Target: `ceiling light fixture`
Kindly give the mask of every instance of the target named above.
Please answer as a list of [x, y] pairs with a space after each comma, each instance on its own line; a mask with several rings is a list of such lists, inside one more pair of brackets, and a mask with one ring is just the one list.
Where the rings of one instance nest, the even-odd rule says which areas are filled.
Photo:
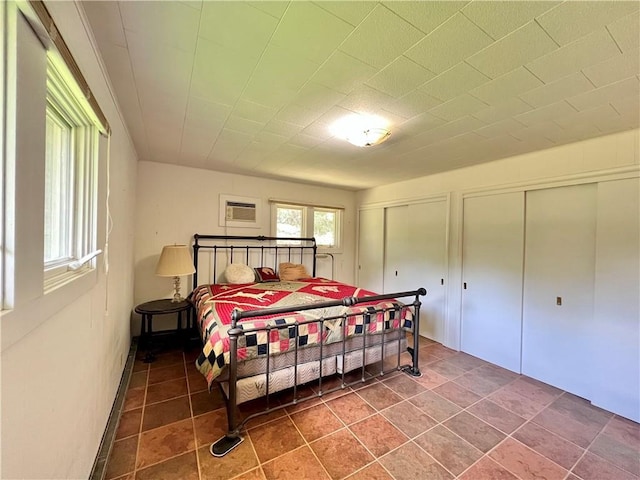
[[332, 125], [331, 130], [334, 135], [345, 140], [354, 145], [360, 147], [367, 147], [377, 145], [388, 139], [391, 134], [387, 127], [387, 123], [379, 117], [354, 114], [343, 118], [337, 121]]

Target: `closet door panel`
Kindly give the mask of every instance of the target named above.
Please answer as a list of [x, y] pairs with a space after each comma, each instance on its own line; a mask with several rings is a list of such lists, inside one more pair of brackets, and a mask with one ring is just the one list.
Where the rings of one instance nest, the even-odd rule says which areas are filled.
[[587, 398], [590, 394], [589, 348], [589, 340], [593, 333], [593, 311], [596, 213], [596, 184], [586, 184], [527, 192], [526, 201], [525, 271], [524, 278], [522, 373], [550, 384]]
[[447, 202], [443, 200], [409, 205], [408, 212], [409, 255], [412, 264], [409, 290], [424, 287], [427, 291], [427, 295], [421, 298], [420, 334], [435, 341], [442, 343], [444, 339], [445, 285], [446, 259], [446, 234]]
[[591, 370], [595, 386], [591, 399], [594, 404], [636, 421], [640, 421], [640, 207], [640, 179], [633, 178], [598, 184], [598, 196], [596, 244], [594, 327], [596, 335], [592, 339]]
[[378, 293], [383, 293], [384, 245], [384, 208], [373, 209], [360, 210], [359, 215], [358, 260], [357, 285], [363, 288]]
[[465, 352], [516, 372], [520, 372], [523, 257], [524, 213], [524, 192], [465, 198], [464, 202], [463, 225], [463, 275], [461, 349]]
[[408, 206], [403, 206], [391, 207], [385, 208], [385, 240], [384, 247], [385, 251], [384, 272], [384, 293], [390, 293], [399, 291], [410, 290], [410, 273], [412, 266], [409, 251], [408, 216]]

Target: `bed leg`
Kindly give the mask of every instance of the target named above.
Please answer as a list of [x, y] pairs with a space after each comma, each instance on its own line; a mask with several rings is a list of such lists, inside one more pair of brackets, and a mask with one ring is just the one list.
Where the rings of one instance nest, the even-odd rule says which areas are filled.
[[[403, 368], [403, 371], [408, 374], [415, 377], [419, 377], [422, 375], [419, 369], [418, 363], [419, 361], [419, 333], [420, 307], [419, 297], [416, 294], [416, 299], [414, 303], [415, 315], [413, 330], [413, 347], [408, 347], [407, 350], [412, 357], [412, 364]], [[420, 294], [426, 294], [426, 291]]]
[[239, 435], [226, 435], [212, 444], [210, 448], [210, 452], [213, 456], [217, 457], [221, 457], [227, 454], [241, 443], [243, 442], [243, 438]]

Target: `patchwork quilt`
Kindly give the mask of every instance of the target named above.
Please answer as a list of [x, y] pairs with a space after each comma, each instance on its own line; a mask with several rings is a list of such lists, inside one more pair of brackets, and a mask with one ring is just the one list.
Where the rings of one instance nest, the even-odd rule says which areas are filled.
[[[341, 299], [345, 297], [365, 297], [377, 294], [354, 286], [322, 278], [311, 278], [302, 280], [233, 285], [227, 284], [201, 285], [192, 292], [191, 299], [195, 306], [197, 323], [203, 342], [203, 349], [196, 361], [197, 368], [205, 376], [210, 387], [229, 362], [230, 356], [228, 331], [231, 326], [231, 315], [234, 309], [243, 311], [277, 307], [291, 307], [291, 313], [258, 317], [244, 320], [238, 323], [238, 327], [244, 330], [259, 328], [263, 330], [245, 333], [238, 338], [238, 360], [243, 361], [263, 355], [277, 355], [294, 349], [297, 340], [298, 347], [341, 341], [344, 334], [348, 337], [362, 334], [366, 330], [368, 335], [399, 328], [412, 329], [413, 309], [393, 300], [373, 302], [364, 302], [348, 307], [342, 306], [296, 311], [295, 306]], [[322, 322], [300, 323], [309, 320], [340, 316], [348, 313], [344, 326], [342, 317]], [[266, 329], [270, 326], [278, 328]]]

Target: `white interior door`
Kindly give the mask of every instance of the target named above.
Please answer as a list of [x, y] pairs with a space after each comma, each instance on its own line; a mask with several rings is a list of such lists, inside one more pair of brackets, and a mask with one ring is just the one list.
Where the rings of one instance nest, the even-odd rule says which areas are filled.
[[446, 247], [447, 237], [446, 233], [447, 203], [444, 199], [431, 202], [408, 205], [408, 241], [409, 245], [407, 253], [410, 257], [411, 267], [410, 290], [423, 287], [427, 290], [427, 295], [421, 298], [420, 335], [442, 343], [444, 339], [444, 324], [446, 281]]
[[526, 205], [525, 272], [524, 279], [522, 373], [586, 398], [590, 396], [589, 345], [593, 332], [593, 312], [596, 220], [596, 183], [526, 192]]
[[520, 372], [521, 352], [522, 290], [524, 230], [524, 192], [511, 193], [468, 198], [464, 199], [463, 230], [463, 283], [461, 349], [465, 352], [516, 372]]
[[362, 288], [378, 293], [383, 293], [384, 247], [384, 208], [372, 209], [360, 210], [359, 214], [358, 249], [358, 260], [357, 285]]
[[408, 206], [403, 206], [389, 207], [385, 208], [385, 225], [384, 232], [385, 236], [384, 249], [385, 254], [384, 267], [384, 293], [389, 293], [401, 291], [410, 290], [410, 276], [411, 262], [409, 252], [408, 213]]

